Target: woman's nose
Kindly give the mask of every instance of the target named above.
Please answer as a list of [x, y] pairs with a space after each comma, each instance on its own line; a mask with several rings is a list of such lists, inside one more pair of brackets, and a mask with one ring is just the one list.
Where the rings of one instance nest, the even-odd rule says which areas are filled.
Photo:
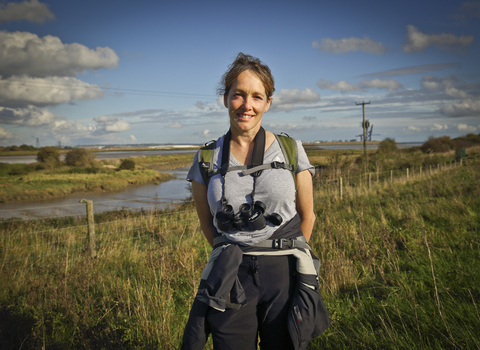
[[244, 98], [244, 102], [243, 105], [245, 109], [250, 109], [251, 107], [251, 101], [249, 96], [247, 96]]

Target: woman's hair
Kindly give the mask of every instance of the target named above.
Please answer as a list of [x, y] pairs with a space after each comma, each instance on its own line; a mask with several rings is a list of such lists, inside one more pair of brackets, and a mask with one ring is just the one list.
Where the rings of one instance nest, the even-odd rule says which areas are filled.
[[275, 90], [274, 85], [274, 79], [268, 66], [263, 63], [257, 58], [241, 53], [239, 53], [232, 64], [229, 67], [222, 77], [219, 88], [217, 90], [218, 95], [228, 95], [229, 92], [232, 85], [237, 78], [243, 71], [248, 70], [252, 71], [262, 82], [265, 88], [267, 98], [270, 98], [273, 94]]

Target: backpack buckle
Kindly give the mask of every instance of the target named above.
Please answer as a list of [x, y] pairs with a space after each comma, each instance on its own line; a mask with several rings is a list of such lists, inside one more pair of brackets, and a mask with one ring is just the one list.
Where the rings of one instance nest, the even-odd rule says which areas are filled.
[[270, 164], [272, 164], [272, 168], [275, 169], [282, 169], [284, 168], [284, 164], [283, 162], [275, 161], [274, 161]]
[[279, 249], [289, 249], [293, 248], [293, 239], [288, 239], [283, 238], [279, 239], [273, 240], [273, 247]]

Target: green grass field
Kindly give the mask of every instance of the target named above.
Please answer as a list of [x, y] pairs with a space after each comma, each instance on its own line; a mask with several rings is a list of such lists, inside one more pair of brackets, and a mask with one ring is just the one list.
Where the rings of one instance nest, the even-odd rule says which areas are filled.
[[[365, 186], [346, 191], [343, 198], [321, 186], [324, 177], [316, 184], [314, 196], [317, 219], [311, 242], [312, 248], [322, 260], [321, 277], [322, 295], [332, 320], [332, 326], [320, 337], [311, 342], [310, 349], [480, 349], [480, 304], [480, 160], [437, 172], [430, 176], [403, 178], [393, 183], [378, 181], [368, 191]], [[96, 258], [92, 258], [87, 239], [88, 228], [84, 219], [51, 219], [47, 221], [0, 222], [0, 343], [3, 349], [173, 349], [179, 348], [184, 325], [210, 250], [202, 235], [192, 202], [177, 209], [146, 214], [122, 212], [96, 216], [95, 232]], [[346, 174], [345, 161], [337, 164], [337, 171]]]

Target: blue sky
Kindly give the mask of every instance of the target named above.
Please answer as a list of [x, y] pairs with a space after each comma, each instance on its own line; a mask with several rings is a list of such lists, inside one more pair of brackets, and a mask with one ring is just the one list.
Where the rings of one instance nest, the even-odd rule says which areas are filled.
[[430, 136], [457, 136], [480, 132], [480, 52], [480, 2], [436, 1], [280, 1], [154, 1], [150, 0], [82, 1], [46, 0], [0, 1], [0, 145], [35, 144], [38, 137], [41, 145], [116, 144], [147, 143], [203, 143], [219, 136], [228, 130], [227, 111], [215, 93], [219, 79], [239, 51], [258, 57], [271, 68], [277, 84], [272, 107], [263, 117], [263, 127], [273, 132], [284, 132], [303, 141], [350, 139], [361, 133], [362, 108], [355, 103], [372, 101], [366, 108], [366, 116], [374, 126], [373, 139], [393, 138], [400, 142], [423, 142]]

